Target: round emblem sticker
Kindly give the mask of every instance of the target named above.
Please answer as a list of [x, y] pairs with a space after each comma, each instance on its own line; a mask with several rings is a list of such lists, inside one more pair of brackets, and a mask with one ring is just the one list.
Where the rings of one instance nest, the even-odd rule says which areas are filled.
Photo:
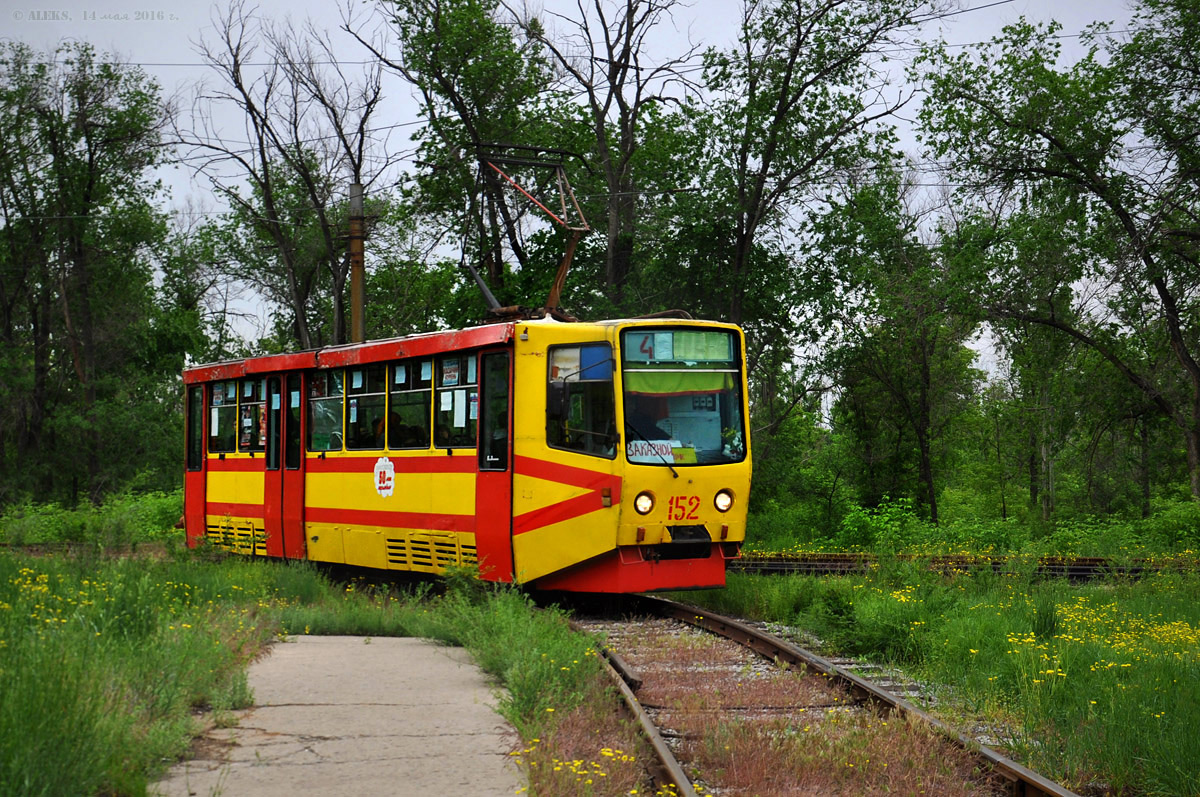
[[381, 497], [390, 497], [393, 493], [395, 477], [394, 465], [388, 457], [380, 457], [377, 461], [374, 467], [374, 480], [375, 488]]

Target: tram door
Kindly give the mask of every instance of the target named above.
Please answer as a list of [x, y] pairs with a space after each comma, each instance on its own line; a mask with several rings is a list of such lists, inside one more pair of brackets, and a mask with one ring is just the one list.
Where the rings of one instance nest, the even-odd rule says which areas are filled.
[[266, 414], [264, 494], [264, 527], [266, 538], [266, 555], [273, 557], [283, 557], [282, 520], [282, 487], [281, 470], [283, 435], [283, 417], [281, 395], [281, 376], [267, 376], [266, 383], [265, 408]]
[[267, 377], [266, 405], [267, 409], [264, 491], [264, 520], [267, 556], [301, 558], [305, 555], [303, 528], [303, 509], [304, 493], [301, 418], [301, 404], [302, 386], [300, 373]]
[[506, 582], [512, 582], [513, 559], [511, 535], [512, 496], [511, 439], [512, 430], [511, 405], [511, 354], [507, 349], [481, 353], [481, 385], [479, 407], [478, 474], [476, 482], [476, 544], [481, 576]]
[[282, 523], [284, 555], [289, 558], [306, 558], [304, 523], [305, 489], [305, 459], [303, 453], [303, 420], [305, 416], [302, 404], [304, 390], [302, 375], [298, 373], [290, 373], [286, 376], [283, 420]]

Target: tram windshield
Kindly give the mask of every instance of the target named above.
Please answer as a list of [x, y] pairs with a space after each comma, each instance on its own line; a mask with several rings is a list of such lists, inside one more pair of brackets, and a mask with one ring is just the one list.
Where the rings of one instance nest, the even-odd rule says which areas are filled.
[[742, 411], [740, 353], [736, 336], [729, 331], [688, 328], [664, 329], [635, 328], [622, 332], [622, 370], [624, 390], [624, 440], [627, 459], [632, 463], [658, 465], [718, 464], [742, 461], [745, 456], [745, 425]]

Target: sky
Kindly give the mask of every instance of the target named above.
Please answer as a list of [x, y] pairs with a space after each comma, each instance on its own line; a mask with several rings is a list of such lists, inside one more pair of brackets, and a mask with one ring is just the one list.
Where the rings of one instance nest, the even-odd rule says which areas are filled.
[[[17, 39], [39, 49], [50, 50], [65, 40], [86, 40], [102, 51], [116, 52], [127, 62], [140, 65], [162, 86], [164, 93], [178, 97], [185, 109], [198, 81], [215, 79], [196, 52], [197, 41], [213, 36], [212, 17], [219, 4], [173, 0], [147, 0], [137, 3], [119, 0], [0, 0], [0, 38]], [[1120, 29], [1131, 13], [1123, 0], [961, 0], [962, 12], [926, 26], [923, 36], [960, 44], [983, 41], [998, 33], [1001, 27], [1021, 17], [1044, 21], [1052, 17], [1062, 22], [1064, 34], [1075, 34], [1095, 20], [1114, 20]], [[310, 17], [329, 32], [341, 58], [360, 60], [368, 57], [363, 48], [338, 29], [346, 0], [247, 0], [247, 6], [256, 7], [265, 16], [280, 20], [289, 17], [298, 24]], [[730, 0], [683, 0], [687, 4], [676, 17], [679, 38], [714, 46], [729, 45], [736, 27], [739, 4]], [[416, 121], [417, 106], [407, 87], [395, 79], [387, 85], [388, 97], [384, 125]], [[189, 173], [166, 176], [174, 206], [181, 206], [194, 193], [206, 194], [206, 187]], [[535, 0], [547, 12], [571, 13], [575, 0]], [[1076, 39], [1063, 40], [1067, 58], [1080, 51]], [[392, 137], [390, 147], [408, 147], [407, 136]], [[371, 4], [351, 0], [360, 15]]]

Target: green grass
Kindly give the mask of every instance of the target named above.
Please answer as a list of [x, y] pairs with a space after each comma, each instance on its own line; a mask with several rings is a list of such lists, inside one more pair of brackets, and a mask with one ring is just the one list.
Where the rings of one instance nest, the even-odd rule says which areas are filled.
[[[580, 758], [596, 738], [586, 728], [607, 714], [591, 642], [571, 632], [560, 612], [534, 612], [527, 598], [514, 590], [485, 585], [464, 572], [450, 575], [444, 593], [434, 596], [428, 587], [401, 593], [363, 580], [340, 586], [305, 564], [227, 558], [179, 549], [179, 494], [116, 498], [99, 508], [19, 507], [0, 517], [0, 542], [85, 542], [68, 555], [36, 558], [0, 553], [0, 794], [138, 794], [188, 745], [197, 705], [225, 711], [251, 702], [245, 671], [249, 660], [273, 637], [308, 633], [419, 636], [464, 646], [505, 689], [500, 710], [527, 741], [558, 737], [545, 761], [574, 744], [568, 759]], [[819, 579], [730, 575], [729, 589], [681, 596], [732, 613], [790, 623], [811, 630], [840, 652], [897, 662], [925, 679], [952, 686], [959, 711], [1005, 719], [1015, 732], [1014, 750], [1033, 766], [1070, 783], [1101, 782], [1147, 794], [1200, 793], [1200, 685], [1200, 576], [1169, 572], [1142, 580], [1073, 587], [1061, 581], [1033, 581], [1036, 554], [1059, 553], [1131, 557], [1153, 553], [1189, 557], [1200, 528], [1195, 507], [1175, 504], [1148, 521], [1083, 521], [1035, 530], [1010, 524], [963, 524], [932, 530], [898, 503], [879, 512], [851, 513], [836, 540], [810, 541], [800, 547], [841, 550], [851, 546], [881, 554], [879, 567], [866, 576]], [[931, 574], [924, 562], [896, 559], [891, 553], [964, 552], [1019, 553], [1012, 573]], [[110, 558], [104, 551], [164, 541], [171, 556], [163, 560]], [[785, 549], [788, 522], [760, 525]]]
[[[271, 639], [303, 634], [417, 636], [464, 646], [501, 687], [499, 710], [530, 744], [520, 755], [534, 793], [559, 794], [558, 781], [567, 776], [578, 793], [593, 794], [584, 777], [558, 771], [562, 760], [592, 759], [588, 769], [610, 768], [608, 782], [643, 787], [641, 763], [604, 745], [631, 750], [638, 744], [618, 716], [590, 639], [570, 631], [563, 613], [554, 609], [537, 611], [521, 591], [479, 582], [469, 571], [451, 573], [435, 590], [428, 584], [401, 591], [375, 579], [336, 584], [310, 564], [234, 558], [214, 550], [186, 551], [175, 525], [182, 499], [175, 493], [116, 497], [99, 506], [17, 505], [0, 517], [0, 565], [0, 795], [143, 794], [172, 760], [184, 754], [197, 727], [193, 709], [204, 706], [220, 715], [253, 702], [245, 674], [249, 663]], [[22, 554], [21, 544], [67, 543], [71, 547], [43, 556]]]
[[525, 596], [510, 589], [491, 589], [460, 574], [442, 596], [432, 597], [424, 590], [400, 594], [360, 582], [338, 587], [313, 567], [287, 563], [198, 557], [182, 553], [169, 560], [114, 559], [92, 554], [81, 557], [28, 557], [0, 552], [0, 751], [0, 793], [6, 795], [141, 794], [172, 760], [185, 752], [195, 729], [194, 706], [223, 711], [251, 704], [245, 669], [262, 646], [277, 636], [310, 633], [421, 636], [467, 646], [478, 663], [507, 689], [499, 709], [526, 738], [536, 738], [552, 727], [556, 711], [568, 712], [592, 694], [599, 670], [588, 640], [571, 632], [560, 612], [535, 612]]
[[194, 566], [176, 562], [154, 563], [126, 560], [27, 558], [0, 554], [0, 678], [6, 695], [0, 703], [0, 791], [6, 794], [141, 793], [164, 759], [179, 756], [186, 748], [192, 726], [190, 708], [199, 705], [233, 709], [246, 700], [244, 665], [272, 631], [258, 621], [255, 600], [271, 595], [263, 569], [243, 564], [223, 566], [221, 572], [196, 581]]
[[955, 707], [968, 715], [1004, 719], [1015, 732], [1014, 752], [1035, 769], [1076, 786], [1102, 781], [1120, 793], [1171, 794], [1200, 793], [1200, 639], [1200, 575], [1167, 573], [1143, 579], [1073, 586], [1063, 580], [1034, 581], [1029, 573], [996, 575], [989, 570], [950, 576], [933, 575], [920, 562], [887, 562], [870, 575], [829, 578], [730, 575], [728, 589], [680, 596], [721, 611], [799, 626], [819, 636], [833, 651], [901, 665], [916, 677], [952, 687]]

